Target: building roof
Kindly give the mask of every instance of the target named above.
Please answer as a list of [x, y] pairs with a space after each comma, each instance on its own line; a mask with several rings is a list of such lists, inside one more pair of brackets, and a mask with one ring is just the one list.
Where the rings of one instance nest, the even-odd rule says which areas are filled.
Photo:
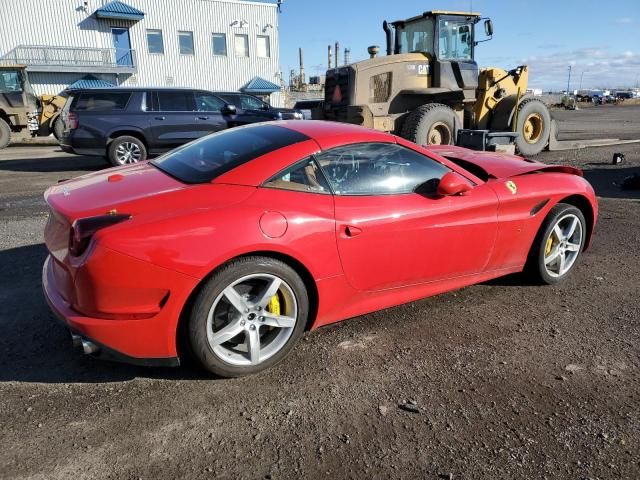
[[95, 11], [94, 14], [97, 18], [101, 18], [116, 19], [138, 21], [144, 19], [144, 12], [141, 11], [125, 3], [115, 0], [104, 5]]
[[110, 88], [115, 86], [108, 82], [99, 79], [91, 75], [87, 75], [79, 80], [78, 80], [67, 87], [67, 90], [89, 89]]
[[280, 86], [277, 85], [260, 77], [254, 77], [253, 79], [240, 89], [240, 91], [248, 93], [271, 93], [275, 92], [280, 91]]

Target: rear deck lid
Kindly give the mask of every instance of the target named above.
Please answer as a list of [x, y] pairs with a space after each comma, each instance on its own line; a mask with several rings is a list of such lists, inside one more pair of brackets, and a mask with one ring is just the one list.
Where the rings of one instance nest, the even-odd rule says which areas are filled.
[[431, 145], [424, 147], [432, 152], [449, 159], [459, 164], [462, 168], [466, 168], [465, 163], [471, 164], [469, 170], [481, 178], [483, 177], [472, 170], [479, 169], [486, 173], [485, 177], [489, 178], [502, 179], [540, 171], [566, 173], [581, 176], [583, 175], [582, 171], [576, 167], [553, 165], [548, 165], [537, 161], [514, 155], [498, 152], [494, 152], [476, 151], [461, 147], [446, 145]]

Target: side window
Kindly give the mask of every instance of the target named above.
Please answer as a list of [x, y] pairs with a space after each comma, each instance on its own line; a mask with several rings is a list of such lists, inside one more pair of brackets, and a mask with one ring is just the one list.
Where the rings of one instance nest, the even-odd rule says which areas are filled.
[[245, 109], [262, 110], [264, 103], [260, 100], [254, 97], [247, 95], [243, 95], [239, 98], [241, 98], [241, 108]]
[[238, 108], [242, 108], [240, 104], [240, 102], [238, 96], [234, 95], [219, 95], [224, 101], [237, 107]]
[[445, 19], [441, 19], [439, 23], [440, 34], [439, 37], [439, 57], [442, 59], [467, 60], [471, 60], [472, 48], [471, 26], [464, 21]]
[[314, 160], [310, 158], [298, 163], [284, 172], [269, 180], [263, 185], [266, 187], [306, 192], [323, 193], [330, 193], [330, 189], [325, 179]]
[[186, 90], [184, 91], [158, 91], [157, 96], [159, 105], [158, 110], [167, 112], [174, 111], [178, 112], [183, 111], [194, 111], [194, 97], [191, 91]]
[[196, 111], [220, 112], [225, 105], [224, 101], [213, 95], [209, 94], [205, 92], [196, 92], [195, 95]]
[[435, 160], [396, 144], [376, 143], [363, 143], [339, 147], [322, 153], [316, 157], [331, 185], [334, 192], [341, 195], [371, 195], [400, 194], [413, 192], [416, 187], [423, 184], [422, 193], [434, 193], [441, 177], [450, 170]]
[[120, 111], [124, 110], [131, 96], [131, 92], [97, 92], [95, 93], [83, 93], [74, 104], [74, 110], [79, 111], [112, 111], [116, 110]]

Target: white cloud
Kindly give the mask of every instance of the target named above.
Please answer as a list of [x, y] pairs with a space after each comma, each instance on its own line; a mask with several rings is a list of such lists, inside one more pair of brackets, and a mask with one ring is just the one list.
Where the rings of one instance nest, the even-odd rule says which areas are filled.
[[615, 52], [606, 47], [594, 47], [592, 48], [582, 48], [571, 51], [563, 51], [550, 53], [546, 55], [537, 55], [524, 58], [514, 59], [510, 62], [499, 64], [504, 68], [510, 68], [511, 63], [529, 65], [529, 83], [532, 87], [557, 90], [567, 88], [568, 68], [571, 64], [571, 89], [579, 88], [580, 80], [582, 76], [582, 88], [618, 88], [635, 86], [640, 79], [640, 54], [631, 51]]

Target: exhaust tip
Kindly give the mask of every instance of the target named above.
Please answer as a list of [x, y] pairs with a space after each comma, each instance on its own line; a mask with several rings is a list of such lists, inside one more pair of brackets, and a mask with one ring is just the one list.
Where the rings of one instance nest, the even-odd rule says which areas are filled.
[[82, 348], [84, 353], [88, 355], [93, 354], [99, 351], [100, 348], [95, 344], [87, 340], [81, 340]]
[[82, 346], [82, 339], [79, 335], [73, 334], [71, 334], [72, 343], [73, 347], [77, 348]]

